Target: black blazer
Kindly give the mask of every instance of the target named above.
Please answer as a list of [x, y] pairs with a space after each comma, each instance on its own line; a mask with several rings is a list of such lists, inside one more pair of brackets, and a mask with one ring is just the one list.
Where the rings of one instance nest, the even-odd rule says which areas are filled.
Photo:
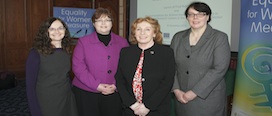
[[[175, 63], [173, 50], [169, 47], [155, 44], [151, 48], [144, 50], [144, 57], [142, 73], [143, 97], [143, 102], [147, 108], [153, 111], [164, 110], [169, 109], [166, 104], [170, 104], [170, 92], [173, 84], [175, 72]], [[117, 89], [121, 95], [122, 101], [125, 107], [129, 107], [131, 105], [136, 102], [136, 100], [132, 90], [132, 82], [140, 56], [142, 50], [136, 45], [132, 45], [132, 46], [124, 48], [121, 50], [118, 68], [117, 72], [115, 76], [116, 80]]]

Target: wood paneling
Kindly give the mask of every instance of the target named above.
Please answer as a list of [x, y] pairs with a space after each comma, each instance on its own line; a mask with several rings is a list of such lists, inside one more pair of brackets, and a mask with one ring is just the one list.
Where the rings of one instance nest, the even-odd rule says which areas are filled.
[[92, 1], [94, 0], [56, 0], [53, 2], [53, 6], [62, 7], [68, 7], [83, 8], [93, 8], [92, 5]]
[[7, 70], [15, 73], [16, 77], [20, 79], [20, 78], [24, 78], [25, 72], [25, 64], [28, 53], [33, 41], [36, 31], [40, 24], [43, 20], [50, 16], [50, 10], [51, 4], [50, 0], [1, 0], [1, 41], [0, 39], [1, 47], [0, 53], [1, 59], [1, 65], [0, 70]]
[[4, 11], [5, 13], [4, 1], [2, 0], [0, 2], [0, 21], [1, 19], [0, 26], [0, 70], [3, 69], [4, 69], [4, 22], [5, 24], [4, 19]]
[[52, 2], [54, 0], [27, 0], [27, 24], [29, 30], [28, 34], [29, 33], [28, 43], [28, 48], [30, 48], [31, 47], [35, 36], [37, 32], [39, 27], [42, 22], [53, 14], [51, 7], [53, 7]]
[[4, 70], [9, 70], [18, 74], [22, 74], [23, 72], [25, 59], [26, 59], [27, 40], [26, 17], [26, 0], [5, 0], [1, 2], [1, 5], [3, 10], [1, 11], [3, 16], [2, 21], [3, 19], [3, 26], [2, 24], [3, 30], [3, 36], [2, 40], [3, 44], [2, 53], [3, 62], [1, 62], [2, 68], [6, 69]]

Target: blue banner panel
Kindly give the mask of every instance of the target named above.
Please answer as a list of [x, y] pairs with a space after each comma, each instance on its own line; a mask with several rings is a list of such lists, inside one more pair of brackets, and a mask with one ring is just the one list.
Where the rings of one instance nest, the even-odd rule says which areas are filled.
[[88, 34], [89, 34], [94, 31], [94, 26], [93, 28], [92, 20], [91, 19], [95, 11], [95, 9], [82, 8], [78, 8], [60, 7], [55, 7], [53, 8], [54, 12], [53, 16], [62, 19], [68, 26], [72, 38], [79, 38]]
[[272, 0], [241, 0], [241, 8], [240, 37], [238, 57], [238, 63], [237, 68], [235, 88], [234, 95], [232, 112], [232, 116], [272, 116], [272, 10]]

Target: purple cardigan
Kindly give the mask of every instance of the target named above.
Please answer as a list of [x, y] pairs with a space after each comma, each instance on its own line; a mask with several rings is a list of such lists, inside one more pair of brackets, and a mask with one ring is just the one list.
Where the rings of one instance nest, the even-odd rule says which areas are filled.
[[34, 49], [31, 49], [28, 56], [26, 63], [26, 88], [27, 98], [28, 102], [29, 110], [32, 116], [42, 116], [42, 114], [36, 93], [36, 85], [39, 71], [40, 61], [40, 56], [38, 52]]
[[111, 40], [108, 45], [109, 46], [106, 46], [98, 39], [96, 31], [92, 33], [83, 37], [79, 39], [76, 46], [74, 50], [72, 62], [72, 69], [75, 75], [72, 84], [77, 87], [87, 91], [98, 93], [97, 88], [100, 83], [109, 84], [116, 84], [114, 76], [117, 70], [118, 63], [120, 51], [123, 47], [127, 47], [129, 45], [126, 39], [123, 38], [111, 32]]

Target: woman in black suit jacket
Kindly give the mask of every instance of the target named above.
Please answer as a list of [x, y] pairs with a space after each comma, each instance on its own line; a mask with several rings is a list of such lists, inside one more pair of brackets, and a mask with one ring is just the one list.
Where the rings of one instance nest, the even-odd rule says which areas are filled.
[[[136, 115], [143, 116], [170, 116], [170, 102], [171, 98], [170, 93], [174, 80], [175, 68], [174, 55], [173, 50], [169, 47], [161, 45], [162, 43], [162, 34], [160, 30], [160, 26], [157, 20], [150, 17], [146, 17], [144, 18], [139, 18], [135, 20], [132, 26], [132, 29], [130, 41], [133, 45], [130, 46], [121, 50], [118, 68], [116, 75], [115, 74], [117, 89], [121, 97], [124, 108], [124, 116], [132, 116]], [[137, 100], [133, 91], [133, 80], [138, 63], [142, 52], [144, 52], [144, 57], [142, 71], [142, 91], [143, 93], [141, 101]]]

